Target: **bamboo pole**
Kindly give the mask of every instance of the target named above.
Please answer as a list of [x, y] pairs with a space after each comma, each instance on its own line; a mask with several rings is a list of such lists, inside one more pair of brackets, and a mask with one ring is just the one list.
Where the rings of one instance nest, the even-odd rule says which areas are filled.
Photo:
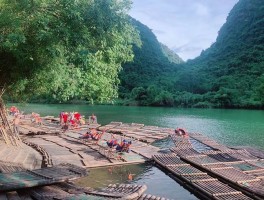
[[1, 125], [0, 129], [2, 137], [3, 137], [6, 144], [9, 145], [11, 142], [6, 133], [3, 129], [3, 128]]
[[3, 100], [2, 101], [2, 96], [4, 92], [4, 89], [2, 89], [2, 91], [0, 93], [0, 117], [2, 122], [2, 126], [0, 127], [2, 135], [6, 143], [10, 143], [8, 142], [11, 141], [12, 145], [19, 146], [21, 146], [21, 140], [18, 134], [14, 133], [14, 132], [7, 118], [6, 112]]

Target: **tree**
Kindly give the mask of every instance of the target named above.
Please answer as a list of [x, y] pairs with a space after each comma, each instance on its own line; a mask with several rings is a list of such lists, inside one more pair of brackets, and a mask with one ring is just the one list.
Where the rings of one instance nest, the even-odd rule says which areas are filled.
[[133, 60], [132, 42], [139, 41], [139, 35], [131, 25], [127, 13], [130, 8], [131, 0], [59, 0], [23, 0], [19, 1], [11, 0], [2, 0], [0, 4], [0, 55], [1, 85], [6, 84], [9, 88], [8, 93], [15, 97], [28, 99], [33, 95], [52, 94], [54, 98], [64, 101], [74, 98], [87, 99], [85, 100], [108, 101], [117, 96], [117, 89], [119, 82], [118, 73], [121, 69], [121, 63]]

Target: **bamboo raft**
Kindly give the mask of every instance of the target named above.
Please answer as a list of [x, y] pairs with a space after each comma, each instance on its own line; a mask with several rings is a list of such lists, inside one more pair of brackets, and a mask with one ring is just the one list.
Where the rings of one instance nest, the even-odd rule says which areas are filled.
[[[199, 195], [203, 196], [203, 198], [214, 199], [264, 199], [264, 181], [263, 177], [264, 171], [264, 160], [251, 154], [245, 150], [234, 150], [219, 144], [199, 134], [191, 134], [191, 139], [174, 134], [170, 136], [176, 146], [171, 149], [171, 154], [156, 155], [152, 157], [158, 165], [166, 171], [169, 171], [180, 182], [186, 183], [190, 187], [192, 191], [197, 191]], [[206, 145], [208, 150], [202, 151], [195, 150], [195, 146], [193, 146], [194, 139], [196, 144], [200, 142], [204, 145]]]
[[48, 199], [53, 200], [51, 199], [70, 200], [95, 200], [112, 199], [135, 200], [139, 199], [142, 200], [166, 200], [165, 198], [157, 197], [152, 195], [144, 194], [145, 190], [147, 189], [145, 185], [141, 186], [142, 185], [130, 185], [126, 184], [116, 185], [109, 185], [108, 187], [98, 190], [94, 190], [91, 188], [86, 188], [80, 187], [68, 182], [62, 182], [64, 183], [59, 183], [51, 185], [33, 188], [27, 188], [27, 190], [18, 190], [4, 193], [0, 193], [0, 199], [13, 200], [13, 199], [20, 200], [44, 200]]
[[99, 130], [107, 130], [108, 132], [116, 134], [120, 134], [129, 138], [150, 144], [157, 140], [163, 139], [169, 136], [169, 135], [173, 130], [174, 129], [167, 128], [163, 128], [155, 126], [144, 126], [144, 124], [132, 123], [112, 122], [110, 124], [103, 126], [99, 127]]
[[[24, 137], [24, 143], [36, 149], [43, 157], [43, 161], [42, 166], [50, 166], [59, 164], [67, 161], [82, 167], [98, 167], [102, 166], [126, 164], [143, 163], [152, 159], [153, 154], [158, 154], [160, 149], [151, 145], [148, 145], [149, 140], [144, 139], [144, 140], [126, 135], [121, 133], [115, 134], [115, 138], [119, 140], [126, 139], [132, 141], [131, 153], [121, 152], [123, 153], [116, 152], [112, 149], [110, 149], [105, 142], [111, 139], [110, 127], [118, 127], [122, 125], [123, 131], [125, 127], [129, 127], [129, 130], [135, 129], [150, 130], [162, 130], [163, 132], [158, 134], [163, 138], [168, 136], [169, 129], [147, 126], [145, 127], [141, 124], [123, 124], [120, 122], [113, 122], [105, 126], [99, 127], [98, 130], [105, 130], [108, 126], [108, 131], [104, 133], [104, 134], [99, 142], [95, 142], [90, 140], [80, 139], [80, 136], [86, 132], [89, 126], [82, 126], [78, 129], [67, 130], [65, 133], [60, 132], [58, 135], [58, 127], [52, 132], [54, 125], [51, 121], [47, 121], [41, 126], [33, 125], [33, 129], [30, 128], [30, 122], [26, 119], [21, 126], [23, 135], [29, 135], [32, 137]], [[156, 141], [157, 133], [148, 136], [148, 132], [143, 133], [145, 138], [151, 138], [151, 142]], [[45, 130], [49, 132], [45, 135]], [[168, 131], [165, 135], [164, 131]]]
[[27, 188], [37, 186], [42, 186], [56, 183], [67, 180], [71, 180], [84, 176], [88, 175], [87, 174], [85, 170], [76, 166], [69, 164], [60, 164], [62, 165], [55, 166], [51, 168], [45, 168], [33, 170], [21, 171], [6, 173], [0, 173], [0, 192], [7, 191], [12, 191], [24, 188]]
[[[163, 170], [167, 171], [179, 182], [204, 199], [264, 199], [264, 159], [257, 153], [253, 154], [244, 149], [231, 149], [223, 145], [219, 144], [213, 140], [200, 134], [192, 133], [189, 138], [180, 137], [174, 134], [172, 129], [153, 126], [144, 126], [144, 124], [131, 123], [113, 122], [104, 126], [94, 125], [88, 125], [91, 127], [96, 127], [100, 131], [106, 131], [98, 142], [80, 139], [79, 136], [86, 132], [88, 126], [82, 126], [78, 129], [68, 130], [64, 133], [54, 122], [51, 117], [45, 119], [42, 126], [33, 125], [26, 120], [21, 126], [22, 135], [31, 135], [31, 137], [23, 137], [24, 143], [36, 149], [43, 157], [43, 161], [42, 166], [53, 166], [68, 161], [80, 167], [85, 168], [113, 165], [118, 165], [147, 162], [153, 159]], [[119, 140], [126, 139], [132, 141], [131, 153], [118, 153], [107, 147], [106, 143], [111, 137], [111, 133]], [[150, 145], [157, 140], [166, 138], [169, 136], [173, 141], [176, 146], [170, 149], [170, 153], [162, 154], [159, 148]], [[120, 191], [112, 194], [112, 197], [119, 194], [124, 197], [125, 193], [120, 194], [123, 189], [114, 189], [109, 186], [109, 191]], [[138, 198], [143, 199], [160, 199], [155, 196], [143, 194]], [[88, 195], [102, 194], [107, 194], [107, 187], [106, 190], [94, 191]], [[87, 193], [82, 193], [78, 198], [86, 198]], [[71, 199], [66, 195], [65, 199]]]
[[4, 173], [0, 173], [0, 199], [13, 200], [28, 200], [59, 199], [69, 200], [74, 199], [94, 199], [98, 200], [107, 199], [131, 199], [158, 200], [162, 199], [165, 200], [165, 198], [157, 197], [152, 195], [144, 194], [147, 188], [145, 185], [130, 185], [126, 184], [114, 185], [109, 185], [108, 187], [97, 190], [90, 188], [85, 188], [77, 186], [67, 181], [73, 180], [80, 177], [87, 176], [87, 172], [85, 169], [69, 164], [61, 164], [61, 165], [34, 170], [30, 170], [20, 169], [23, 171], [16, 171], [16, 168], [3, 167], [6, 163], [1, 165]]

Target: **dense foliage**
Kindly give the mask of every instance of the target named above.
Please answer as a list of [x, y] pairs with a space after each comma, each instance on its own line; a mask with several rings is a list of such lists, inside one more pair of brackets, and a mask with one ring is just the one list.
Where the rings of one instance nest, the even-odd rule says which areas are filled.
[[120, 74], [121, 83], [119, 93], [121, 98], [125, 99], [125, 104], [142, 105], [163, 105], [167, 102], [160, 102], [164, 95], [167, 96], [167, 90], [173, 88], [176, 80], [172, 75], [177, 73], [178, 64], [183, 62], [181, 58], [170, 50], [164, 45], [158, 42], [157, 38], [147, 26], [143, 24], [136, 20], [133, 20], [133, 24], [135, 28], [139, 31], [142, 44], [141, 48], [135, 45], [133, 47], [134, 53], [134, 57], [133, 62], [126, 63], [122, 65], [123, 69]]
[[41, 99], [61, 101], [67, 101], [75, 99], [102, 102], [110, 101], [119, 95], [122, 104], [133, 105], [200, 107], [249, 108], [264, 108], [264, 7], [263, 0], [240, 0], [231, 11], [226, 22], [220, 30], [216, 42], [208, 49], [202, 52], [200, 56], [185, 63], [174, 53], [164, 45], [160, 43], [148, 27], [135, 20], [128, 17], [127, 13], [131, 4], [131, 0], [19, 0], [0, 0], [0, 84], [8, 88], [7, 94], [15, 100], [28, 100]]
[[[240, 0], [231, 11], [226, 22], [220, 30], [216, 42], [208, 49], [202, 52], [200, 56], [193, 60], [189, 60], [187, 63], [176, 66], [168, 65], [162, 69], [152, 63], [151, 57], [158, 57], [155, 55], [148, 57], [144, 57], [150, 49], [145, 49], [140, 52], [142, 57], [135, 64], [141, 71], [128, 71], [126, 78], [132, 72], [134, 78], [125, 82], [132, 82], [134, 90], [128, 87], [132, 91], [130, 99], [127, 100], [127, 104], [131, 103], [142, 105], [162, 105], [190, 107], [211, 107], [234, 108], [264, 108], [264, 102], [264, 7], [263, 0]], [[162, 83], [158, 81], [154, 82], [149, 80], [143, 73], [147, 71], [155, 80], [161, 79]], [[140, 30], [143, 43], [150, 37], [148, 33], [145, 39]], [[144, 83], [137, 81], [142, 78]], [[159, 48], [157, 45], [149, 48]], [[153, 62], [158, 63], [158, 62], [155, 58]], [[135, 51], [136, 59], [138, 53]]]
[[264, 66], [264, 5], [262, 0], [240, 0], [231, 11], [225, 23], [220, 30], [216, 42], [208, 49], [202, 52], [198, 58], [188, 62], [183, 71], [183, 79], [188, 80], [188, 87], [184, 90], [193, 93], [203, 95], [201, 100], [204, 104], [212, 105], [218, 107], [228, 107], [259, 108], [263, 107]]
[[7, 93], [17, 100], [26, 99], [30, 99], [41, 96], [65, 101], [76, 98], [92, 101], [107, 101], [117, 97], [117, 91], [119, 82], [118, 73], [121, 69], [121, 63], [133, 60], [132, 42], [140, 44], [138, 34], [130, 23], [127, 13], [131, 4], [130, 0], [46, 0], [0, 0], [0, 72], [1, 70], [0, 84], [5, 85], [9, 89]]

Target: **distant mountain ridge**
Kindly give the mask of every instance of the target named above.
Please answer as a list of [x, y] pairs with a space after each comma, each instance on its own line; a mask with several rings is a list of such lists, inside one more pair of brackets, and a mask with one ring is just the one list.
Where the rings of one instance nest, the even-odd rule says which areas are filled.
[[160, 43], [161, 49], [162, 47], [163, 54], [167, 57], [170, 62], [176, 64], [180, 64], [184, 63], [183, 59], [177, 54], [172, 50], [164, 44]]

